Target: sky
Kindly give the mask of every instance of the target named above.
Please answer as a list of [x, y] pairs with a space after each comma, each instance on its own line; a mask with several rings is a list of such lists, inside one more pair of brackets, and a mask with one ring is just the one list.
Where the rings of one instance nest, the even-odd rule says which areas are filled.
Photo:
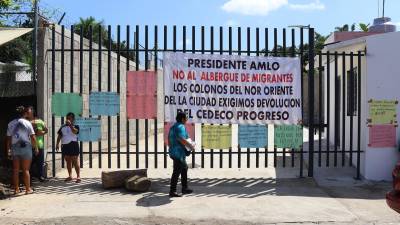
[[[158, 25], [197, 26], [202, 25], [206, 26], [261, 27], [271, 27], [283, 28], [292, 25], [311, 25], [318, 32], [326, 35], [333, 31], [336, 26], [361, 22], [366, 23], [372, 23], [373, 19], [378, 16], [378, 0], [139, 0], [41, 0], [43, 6], [53, 8], [66, 13], [66, 21], [73, 23], [81, 17], [85, 18], [91, 16], [103, 21], [108, 25], [147, 25], [151, 26]], [[386, 0], [386, 6], [385, 15], [392, 17], [393, 22], [400, 25], [400, 0]]]

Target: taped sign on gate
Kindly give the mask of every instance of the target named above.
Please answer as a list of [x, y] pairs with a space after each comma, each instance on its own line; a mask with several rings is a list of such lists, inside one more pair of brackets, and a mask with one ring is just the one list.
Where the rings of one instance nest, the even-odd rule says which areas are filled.
[[276, 125], [274, 128], [274, 146], [278, 148], [285, 148], [300, 149], [303, 144], [303, 127], [300, 125]]
[[279, 57], [262, 57], [231, 55], [208, 55], [187, 53], [165, 52], [163, 68], [164, 76], [164, 89], [165, 121], [174, 122], [177, 111], [184, 111], [189, 117], [189, 121], [195, 123], [226, 124], [296, 124], [302, 120], [301, 109], [301, 68], [299, 58]]
[[79, 126], [78, 140], [83, 142], [90, 141], [101, 141], [101, 120], [100, 120], [96, 118], [77, 118], [75, 122], [75, 124]]
[[118, 93], [114, 92], [91, 92], [89, 98], [89, 110], [91, 115], [99, 115], [114, 116], [119, 114], [120, 110], [120, 97]]
[[228, 149], [232, 147], [232, 126], [230, 125], [202, 125], [201, 130], [201, 132], [202, 148], [207, 149]]
[[126, 101], [127, 115], [128, 119], [153, 119], [157, 118], [157, 76], [156, 72], [152, 71], [127, 71], [127, 86]]
[[239, 125], [238, 137], [239, 147], [242, 148], [267, 148], [268, 146], [268, 125]]

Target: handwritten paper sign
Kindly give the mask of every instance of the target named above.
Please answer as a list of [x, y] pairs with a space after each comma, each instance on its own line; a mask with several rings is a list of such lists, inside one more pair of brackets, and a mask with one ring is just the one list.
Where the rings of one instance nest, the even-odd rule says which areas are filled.
[[54, 93], [52, 96], [51, 105], [52, 113], [54, 116], [58, 116], [62, 117], [66, 116], [70, 111], [76, 115], [74, 116], [78, 116], [82, 114], [83, 106], [83, 102], [82, 98], [83, 97], [78, 94], [74, 93]]
[[396, 110], [398, 101], [392, 100], [370, 100], [369, 103], [369, 110], [370, 118], [368, 122], [372, 125], [383, 124], [396, 124], [397, 122], [396, 118], [397, 116]]
[[302, 126], [298, 125], [276, 125], [274, 129], [274, 143], [275, 147], [280, 148], [290, 148], [297, 149], [301, 147], [303, 143], [303, 130]]
[[114, 116], [119, 114], [120, 110], [120, 97], [118, 93], [114, 92], [91, 92], [89, 98], [89, 110], [91, 115], [97, 115]]
[[203, 125], [201, 129], [202, 135], [202, 148], [207, 149], [226, 149], [231, 148], [232, 144], [231, 142], [232, 132], [232, 128], [229, 124], [228, 126], [224, 125]]
[[396, 147], [396, 127], [393, 125], [373, 125], [369, 127], [369, 147], [376, 148]]
[[268, 130], [267, 125], [239, 125], [239, 130], [238, 134], [239, 146], [242, 148], [263, 148], [267, 147], [268, 143], [267, 136], [268, 138]]
[[[164, 145], [169, 145], [169, 139], [168, 137], [170, 128], [172, 127], [174, 123], [169, 122], [165, 122], [164, 125]], [[193, 123], [186, 123], [185, 126], [186, 130], [188, 133], [190, 138], [194, 141], [195, 141], [195, 124]]]
[[127, 115], [128, 119], [153, 119], [157, 117], [157, 74], [153, 71], [127, 71]]
[[78, 140], [83, 142], [88, 141], [97, 141], [101, 140], [101, 122], [99, 119], [93, 118], [80, 118], [76, 119], [75, 124], [79, 126], [79, 129]]

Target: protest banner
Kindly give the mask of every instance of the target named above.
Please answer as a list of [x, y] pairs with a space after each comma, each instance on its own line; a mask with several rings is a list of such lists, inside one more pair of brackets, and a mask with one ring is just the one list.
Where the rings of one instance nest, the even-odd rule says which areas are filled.
[[120, 97], [118, 93], [114, 92], [91, 92], [89, 98], [89, 110], [91, 115], [97, 115], [114, 116], [119, 114], [120, 110]]
[[82, 114], [83, 106], [83, 101], [82, 97], [78, 94], [74, 93], [54, 93], [52, 96], [51, 102], [51, 106], [52, 114], [55, 116], [63, 117], [67, 115], [70, 112], [74, 113], [76, 117]]
[[101, 139], [101, 122], [99, 119], [95, 118], [77, 118], [75, 122], [75, 124], [79, 126], [78, 140], [83, 142], [90, 141], [100, 141]]
[[267, 125], [239, 125], [239, 129], [238, 136], [239, 146], [242, 148], [267, 148], [268, 142], [268, 129]]
[[231, 141], [232, 133], [232, 126], [230, 125], [202, 125], [201, 129], [202, 147], [204, 149], [228, 149], [232, 147], [232, 139]]
[[164, 86], [165, 121], [173, 122], [178, 111], [186, 112], [191, 122], [196, 123], [225, 124], [297, 124], [302, 120], [301, 111], [301, 70], [299, 58], [279, 57], [264, 57], [229, 55], [206, 55], [187, 53], [165, 52], [163, 60]]

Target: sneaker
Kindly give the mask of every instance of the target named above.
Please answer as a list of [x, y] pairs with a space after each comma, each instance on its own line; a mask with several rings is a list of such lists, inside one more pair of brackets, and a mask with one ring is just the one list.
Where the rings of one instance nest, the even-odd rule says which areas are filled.
[[169, 195], [169, 197], [173, 198], [174, 197], [181, 197], [183, 196], [175, 192], [170, 192]]
[[47, 180], [43, 177], [39, 177], [39, 181], [41, 182], [45, 182]]
[[189, 189], [182, 189], [182, 194], [189, 194], [193, 193], [193, 190]]

